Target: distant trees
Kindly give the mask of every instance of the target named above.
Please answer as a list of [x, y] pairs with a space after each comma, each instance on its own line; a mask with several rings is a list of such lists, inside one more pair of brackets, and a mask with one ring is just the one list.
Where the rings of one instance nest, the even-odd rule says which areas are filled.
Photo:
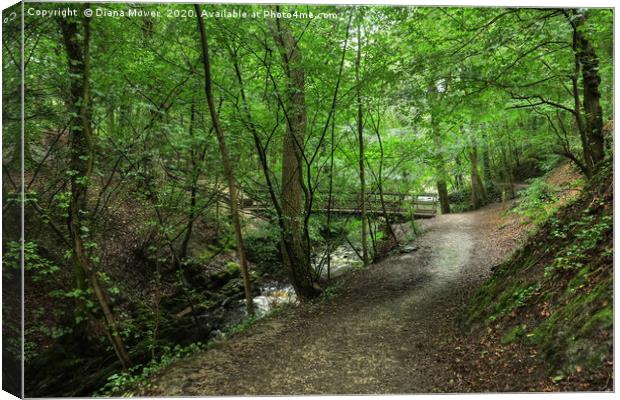
[[[505, 90], [516, 103], [508, 109], [530, 109], [547, 120], [549, 129], [555, 134], [556, 140], [553, 151], [574, 163], [586, 177], [592, 176], [604, 158], [606, 145], [603, 133], [603, 111], [600, 88], [601, 84], [600, 63], [595, 44], [595, 26], [600, 26], [611, 16], [606, 10], [595, 14], [596, 22], [589, 21], [588, 15], [593, 11], [582, 9], [551, 9], [527, 12], [519, 10], [499, 15], [488, 23], [501, 27], [498, 32], [509, 26], [522, 31], [524, 35], [515, 35], [514, 43], [522, 43], [525, 49], [497, 65], [489, 63], [494, 72], [484, 77], [473, 78], [485, 84]], [[523, 73], [527, 73], [534, 78], [524, 82]], [[577, 148], [573, 142], [576, 134], [581, 144]], [[541, 23], [546, 27], [540, 30]]]

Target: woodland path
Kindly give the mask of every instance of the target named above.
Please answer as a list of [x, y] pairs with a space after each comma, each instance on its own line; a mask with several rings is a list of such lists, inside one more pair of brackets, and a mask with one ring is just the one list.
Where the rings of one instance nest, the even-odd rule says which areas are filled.
[[501, 206], [494, 204], [474, 212], [444, 215], [424, 221], [425, 233], [411, 244], [418, 249], [409, 253], [391, 256], [368, 268], [351, 273], [340, 293], [331, 299], [299, 307], [265, 319], [240, 336], [225, 342], [221, 347], [193, 355], [170, 366], [152, 381], [152, 387], [143, 394], [154, 395], [237, 395], [421, 393], [459, 391], [450, 385], [454, 382], [454, 349], [461, 335], [457, 321], [460, 311], [471, 293], [490, 272], [491, 267], [508, 257], [517, 240], [497, 243]]

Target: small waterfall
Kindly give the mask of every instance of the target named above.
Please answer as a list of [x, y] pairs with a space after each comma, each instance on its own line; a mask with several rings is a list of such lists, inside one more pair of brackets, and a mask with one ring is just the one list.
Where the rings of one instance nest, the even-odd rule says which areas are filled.
[[280, 285], [272, 283], [259, 286], [261, 295], [253, 298], [256, 313], [259, 317], [268, 314], [271, 310], [279, 305], [284, 304], [294, 303], [297, 301], [297, 297], [293, 288], [291, 285]]

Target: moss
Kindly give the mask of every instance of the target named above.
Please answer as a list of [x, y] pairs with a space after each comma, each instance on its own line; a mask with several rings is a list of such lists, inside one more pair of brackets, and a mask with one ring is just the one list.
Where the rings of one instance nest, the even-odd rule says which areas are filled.
[[522, 338], [522, 344], [536, 347], [554, 373], [567, 377], [578, 369], [599, 367], [611, 355], [613, 347], [613, 310], [611, 305], [613, 293], [612, 253], [612, 193], [609, 189], [611, 180], [609, 175], [604, 179], [590, 181], [582, 197], [567, 204], [538, 226], [537, 232], [528, 238], [528, 243], [503, 264], [495, 268], [494, 275], [478, 289], [468, 304], [464, 318], [466, 327], [471, 330], [492, 324], [494, 329], [503, 331], [502, 343], [508, 344]]
[[227, 271], [229, 275], [233, 276], [237, 274], [238, 273], [240, 268], [239, 264], [233, 261], [231, 261], [226, 264], [226, 271]]
[[598, 329], [606, 329], [612, 327], [613, 323], [613, 310], [611, 304], [597, 311], [582, 327], [579, 331], [579, 334], [582, 335], [586, 334], [593, 330]]
[[566, 295], [570, 295], [576, 291], [580, 288], [585, 286], [587, 284], [587, 280], [588, 276], [591, 271], [591, 265], [586, 265], [579, 270], [576, 275], [572, 278], [567, 286], [565, 293]]
[[529, 284], [526, 282], [520, 282], [511, 285], [502, 292], [495, 303], [496, 305], [494, 311], [487, 319], [488, 322], [492, 322], [506, 315], [516, 309], [525, 305], [530, 297], [537, 291], [540, 289], [540, 283], [537, 282]]
[[507, 332], [504, 336], [501, 341], [502, 344], [508, 344], [512, 343], [524, 334], [527, 326], [525, 324], [521, 324], [514, 327]]
[[559, 365], [562, 371], [573, 371], [575, 366], [594, 366], [598, 365], [611, 348], [611, 340], [600, 340], [597, 336], [595, 330], [609, 330], [613, 323], [613, 311], [611, 305], [600, 307], [611, 295], [611, 280], [605, 280], [597, 285], [590, 292], [579, 295], [565, 295], [563, 299], [564, 303], [547, 319], [536, 328], [530, 338], [531, 342], [541, 347], [543, 351], [543, 355], [555, 365]]

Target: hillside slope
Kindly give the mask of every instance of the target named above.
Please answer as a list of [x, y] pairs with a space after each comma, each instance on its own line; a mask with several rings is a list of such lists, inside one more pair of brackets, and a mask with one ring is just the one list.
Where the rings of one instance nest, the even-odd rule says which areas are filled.
[[[550, 383], [541, 390], [612, 390], [613, 383], [613, 180], [611, 163], [607, 163], [587, 185], [580, 196], [547, 219], [525, 245], [506, 262], [494, 268], [494, 275], [482, 285], [470, 302], [464, 317], [463, 326], [469, 331], [482, 337], [481, 343], [494, 341], [497, 348], [510, 348], [500, 359], [509, 363], [511, 358], [543, 358]], [[472, 366], [480, 364], [480, 359], [487, 357], [483, 354], [469, 359]], [[515, 349], [523, 350], [519, 355]]]

